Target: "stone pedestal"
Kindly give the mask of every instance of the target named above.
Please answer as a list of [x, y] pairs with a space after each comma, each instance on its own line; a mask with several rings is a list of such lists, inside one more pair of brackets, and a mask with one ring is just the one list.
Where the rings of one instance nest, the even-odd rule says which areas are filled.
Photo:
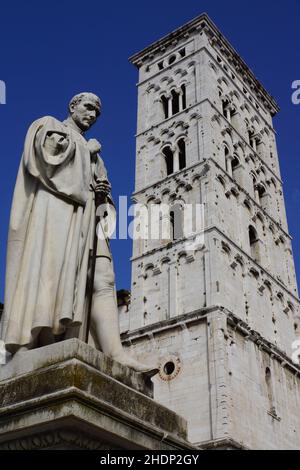
[[113, 361], [91, 347], [76, 339], [66, 341], [17, 355], [7, 365], [0, 367], [0, 449], [134, 449], [162, 450], [193, 449], [186, 441], [186, 421], [176, 414], [152, 400], [152, 385], [151, 380]]

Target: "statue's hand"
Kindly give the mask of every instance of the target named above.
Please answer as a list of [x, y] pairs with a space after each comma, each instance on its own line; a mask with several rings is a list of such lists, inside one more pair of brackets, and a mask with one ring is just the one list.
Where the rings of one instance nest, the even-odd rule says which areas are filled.
[[43, 147], [48, 154], [52, 156], [55, 156], [62, 153], [66, 151], [69, 145], [69, 141], [68, 137], [64, 134], [57, 132], [48, 132], [45, 139]]
[[96, 184], [94, 189], [96, 193], [102, 194], [105, 196], [107, 196], [111, 191], [111, 187], [110, 183], [106, 180], [103, 180], [97, 179]]
[[90, 139], [87, 143], [88, 148], [91, 154], [93, 155], [95, 154], [100, 153], [101, 149], [101, 144], [95, 139]]

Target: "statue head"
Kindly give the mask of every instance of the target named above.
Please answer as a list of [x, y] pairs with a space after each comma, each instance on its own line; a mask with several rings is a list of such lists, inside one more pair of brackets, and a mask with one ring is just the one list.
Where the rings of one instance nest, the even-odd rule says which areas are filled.
[[96, 121], [101, 111], [101, 102], [99, 97], [92, 93], [87, 92], [83, 92], [74, 96], [71, 100], [69, 104], [69, 112], [71, 117], [78, 127], [83, 131], [87, 131]]

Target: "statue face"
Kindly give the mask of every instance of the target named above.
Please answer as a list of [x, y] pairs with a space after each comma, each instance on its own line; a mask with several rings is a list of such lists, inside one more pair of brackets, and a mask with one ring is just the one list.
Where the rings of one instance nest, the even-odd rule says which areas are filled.
[[82, 131], [87, 131], [96, 121], [98, 117], [99, 112], [95, 104], [91, 101], [83, 98], [79, 103], [71, 105], [70, 108], [71, 117], [77, 125]]

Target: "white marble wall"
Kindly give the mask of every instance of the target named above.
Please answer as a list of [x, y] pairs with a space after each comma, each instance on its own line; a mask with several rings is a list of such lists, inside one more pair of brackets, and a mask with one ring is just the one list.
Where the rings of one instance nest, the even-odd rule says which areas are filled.
[[[177, 202], [204, 204], [204, 244], [187, 253], [185, 239], [172, 243], [168, 240], [135, 241], [133, 245], [132, 272], [132, 301], [129, 311], [123, 310], [120, 315], [125, 344], [144, 360], [156, 357], [161, 365], [161, 374], [155, 380], [155, 398], [181, 414], [189, 421], [189, 439], [195, 444], [231, 438], [247, 448], [299, 448], [300, 421], [297, 417], [296, 408], [299, 404], [299, 384], [290, 360], [293, 340], [299, 335], [300, 310], [291, 241], [288, 231], [273, 120], [276, 108], [242, 61], [222, 38], [213, 35], [210, 23], [207, 28], [201, 26], [173, 35], [172, 40], [159, 43], [152, 53], [141, 58], [139, 66], [136, 177], [134, 200], [149, 207]], [[186, 139], [186, 169], [167, 176], [162, 149], [167, 145], [175, 150], [180, 138]], [[180, 88], [184, 84], [186, 88], [186, 109], [165, 119], [161, 98]], [[269, 391], [266, 385], [265, 374], [267, 366], [271, 371], [276, 398], [275, 413], [268, 404]], [[254, 248], [249, 245], [249, 225], [255, 228], [258, 240]], [[171, 361], [176, 369], [168, 377], [163, 367]], [[232, 314], [241, 327], [232, 330]], [[270, 343], [276, 351], [275, 356], [271, 351]]]

